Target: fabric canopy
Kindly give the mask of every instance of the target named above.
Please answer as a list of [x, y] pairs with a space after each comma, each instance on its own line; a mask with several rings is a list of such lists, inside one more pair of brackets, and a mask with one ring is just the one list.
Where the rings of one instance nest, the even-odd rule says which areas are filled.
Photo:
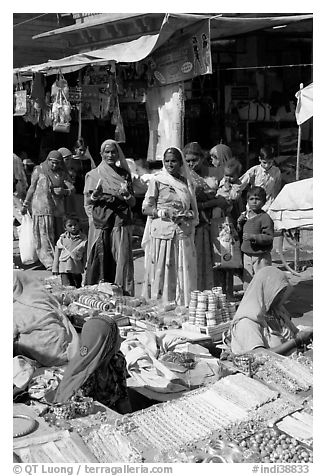
[[271, 205], [268, 212], [274, 223], [275, 230], [288, 229], [296, 228], [313, 224], [313, 178], [301, 180], [291, 183], [285, 185]]
[[297, 125], [301, 125], [313, 116], [313, 82], [305, 88], [299, 90], [296, 94], [297, 101], [296, 112], [295, 110]]
[[[145, 58], [156, 49], [166, 42], [176, 32], [206, 18], [210, 20], [211, 26], [211, 40], [222, 38], [233, 37], [242, 34], [292, 23], [312, 19], [312, 15], [299, 15], [276, 17], [244, 18], [242, 17], [211, 17], [210, 15], [178, 14], [166, 14], [158, 31], [152, 34], [143, 34], [138, 38], [127, 42], [112, 44], [103, 48], [66, 57], [59, 60], [49, 60], [48, 62], [37, 65], [32, 65], [21, 68], [16, 68], [13, 73], [24, 73], [43, 72], [46, 74], [55, 74], [60, 68], [63, 73], [74, 71], [91, 64], [101, 64], [101, 62], [113, 61], [120, 62], [135, 62]], [[68, 27], [65, 29], [59, 29], [48, 33], [52, 35], [56, 34], [60, 34], [60, 30], [66, 30], [61, 33], [64, 34]], [[69, 27], [69, 31], [73, 31], [73, 27], [81, 29], [80, 25], [74, 25]], [[83, 28], [91, 28], [91, 25], [85, 23]]]

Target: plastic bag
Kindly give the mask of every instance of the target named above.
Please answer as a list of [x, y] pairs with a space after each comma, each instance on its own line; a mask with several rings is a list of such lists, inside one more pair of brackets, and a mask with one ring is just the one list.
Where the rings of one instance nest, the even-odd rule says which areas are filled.
[[220, 268], [238, 268], [242, 267], [242, 258], [239, 238], [234, 226], [229, 217], [222, 217], [222, 218], [211, 220], [211, 235], [213, 247], [213, 256], [214, 266]]
[[33, 221], [29, 213], [22, 216], [22, 223], [19, 229], [19, 246], [21, 261], [22, 263], [27, 265], [35, 263], [39, 259], [36, 253], [36, 249], [34, 244], [33, 231]]

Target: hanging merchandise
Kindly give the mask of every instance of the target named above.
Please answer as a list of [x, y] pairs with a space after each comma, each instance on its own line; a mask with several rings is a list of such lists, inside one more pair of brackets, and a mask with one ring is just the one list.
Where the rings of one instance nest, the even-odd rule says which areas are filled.
[[63, 90], [59, 89], [55, 100], [52, 106], [53, 126], [53, 130], [57, 132], [61, 132], [70, 133], [70, 122], [71, 118], [70, 114], [71, 110], [71, 106], [64, 93]]
[[45, 96], [45, 108], [43, 111], [43, 119], [44, 127], [51, 127], [53, 123], [52, 113], [51, 102], [51, 97], [50, 92], [47, 92]]
[[239, 237], [232, 222], [228, 216], [217, 219], [213, 219], [211, 225], [211, 236], [213, 247], [214, 266], [220, 268], [240, 268], [242, 265], [242, 260]]
[[52, 84], [51, 91], [51, 95], [52, 101], [56, 101], [55, 100], [60, 89], [61, 90], [62, 90], [66, 97], [67, 99], [69, 96], [69, 88], [68, 83], [61, 72], [60, 71], [57, 75], [56, 81]]
[[27, 110], [27, 94], [26, 90], [18, 90], [14, 92], [14, 116], [23, 116], [26, 114]]
[[27, 110], [27, 91], [23, 89], [23, 86], [21, 82], [20, 77], [21, 76], [17, 75], [17, 83], [16, 88], [14, 92], [14, 116], [22, 116], [26, 114]]
[[120, 112], [119, 115], [116, 126], [115, 131], [115, 138], [116, 142], [120, 143], [124, 143], [126, 142], [126, 138], [125, 134], [124, 127], [122, 119]]

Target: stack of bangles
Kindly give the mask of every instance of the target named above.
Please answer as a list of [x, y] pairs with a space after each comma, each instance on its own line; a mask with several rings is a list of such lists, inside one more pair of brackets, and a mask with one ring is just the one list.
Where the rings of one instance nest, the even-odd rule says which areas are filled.
[[129, 200], [130, 199], [132, 195], [130, 193], [122, 198], [124, 198], [124, 200]]

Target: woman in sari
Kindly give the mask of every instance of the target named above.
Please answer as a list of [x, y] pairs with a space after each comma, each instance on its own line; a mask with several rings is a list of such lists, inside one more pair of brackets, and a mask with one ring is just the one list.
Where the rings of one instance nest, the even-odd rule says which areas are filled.
[[221, 143], [214, 146], [210, 151], [210, 156], [212, 164], [216, 170], [218, 180], [220, 181], [223, 178], [224, 174], [224, 167], [227, 161], [231, 159], [233, 156], [231, 148], [226, 145]]
[[224, 197], [215, 197], [218, 186], [218, 181], [214, 167], [208, 167], [203, 164], [204, 160], [204, 154], [200, 146], [196, 141], [188, 144], [184, 147], [184, 154], [185, 160], [190, 169], [191, 177], [195, 191], [199, 216], [199, 223], [196, 228], [195, 237], [195, 242], [197, 257], [197, 289], [202, 290], [209, 289], [218, 284], [213, 268], [213, 248], [211, 236], [211, 221], [213, 209], [217, 207], [222, 208], [226, 208], [228, 204]]
[[235, 354], [239, 354], [264, 348], [279, 354], [286, 355], [312, 340], [312, 331], [301, 331], [293, 324], [289, 315], [283, 304], [288, 297], [291, 291], [288, 279], [282, 271], [275, 267], [267, 266], [258, 271], [248, 287], [231, 324], [230, 332], [231, 340], [231, 351]]
[[26, 196], [22, 209], [22, 214], [26, 214], [31, 202], [31, 208], [33, 219], [33, 236], [37, 254], [40, 261], [48, 270], [52, 270], [55, 245], [59, 237], [64, 231], [63, 221], [66, 212], [65, 207], [65, 197], [71, 197], [74, 191], [74, 188], [69, 175], [64, 164], [63, 158], [60, 152], [53, 150], [48, 155], [46, 160], [39, 166], [34, 169], [31, 179], [31, 184], [27, 192]]
[[134, 275], [132, 249], [132, 218], [131, 209], [135, 204], [135, 198], [133, 194], [132, 181], [130, 171], [123, 153], [117, 142], [113, 140], [106, 140], [101, 147], [102, 161], [99, 166], [88, 173], [85, 179], [84, 198], [85, 210], [89, 220], [88, 247], [85, 284], [95, 284], [101, 282], [109, 282], [121, 285], [125, 294], [134, 295]]
[[19, 271], [14, 271], [13, 280], [13, 327], [14, 349], [15, 355], [22, 355], [35, 360], [42, 366], [63, 365], [73, 358], [78, 348], [78, 336], [74, 328], [64, 313], [62, 312], [60, 304], [53, 294], [46, 290], [42, 284], [28, 276], [25, 272]]
[[163, 157], [163, 169], [154, 175], [150, 181], [143, 203], [143, 213], [148, 217], [141, 247], [145, 248], [145, 278], [143, 290], [143, 297], [150, 299], [158, 299], [164, 302], [174, 301], [178, 304], [188, 306], [190, 299], [190, 293], [197, 287], [196, 270], [196, 255], [194, 243], [194, 229], [198, 219], [198, 215], [195, 197], [188, 168], [184, 162], [182, 153], [179, 149], [172, 147], [166, 150]]
[[127, 392], [126, 377], [126, 364], [124, 356], [119, 349], [121, 341], [118, 328], [116, 322], [111, 318], [107, 316], [99, 316], [89, 319], [83, 326], [80, 338], [80, 346], [79, 350], [66, 368], [62, 380], [59, 385], [53, 400], [56, 404], [66, 402], [77, 393], [81, 394], [86, 397], [90, 397], [108, 407], [121, 413], [126, 413], [131, 411]]

